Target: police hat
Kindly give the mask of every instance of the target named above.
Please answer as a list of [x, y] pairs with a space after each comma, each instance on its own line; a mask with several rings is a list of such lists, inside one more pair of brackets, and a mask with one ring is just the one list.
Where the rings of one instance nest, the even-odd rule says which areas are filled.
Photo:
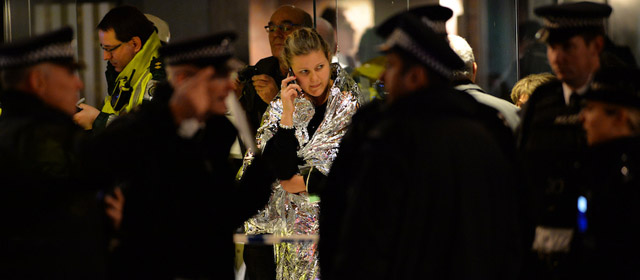
[[534, 10], [535, 14], [543, 18], [543, 27], [536, 36], [540, 41], [548, 43], [561, 42], [581, 33], [586, 32], [604, 33], [605, 20], [610, 16], [612, 9], [610, 5], [590, 2], [576, 2], [557, 5], [550, 5], [539, 7]]
[[602, 68], [595, 73], [589, 90], [583, 96], [585, 100], [591, 100], [628, 107], [632, 107], [640, 109], [640, 70], [635, 68], [621, 67], [611, 67], [609, 68]]
[[75, 52], [72, 46], [73, 34], [73, 30], [68, 27], [60, 29], [24, 40], [1, 45], [0, 48], [0, 69], [5, 69], [19, 67], [25, 67], [45, 62], [55, 63], [74, 68], [78, 68], [79, 66], [74, 59]]
[[232, 32], [223, 32], [205, 36], [176, 42], [172, 42], [160, 48], [158, 53], [163, 57], [167, 65], [191, 64], [199, 67], [214, 66], [224, 63], [235, 54], [232, 43], [236, 39], [236, 34]]
[[381, 24], [375, 31], [387, 40], [381, 46], [381, 51], [387, 52], [393, 49], [401, 51], [414, 57], [423, 65], [447, 78], [451, 78], [454, 69], [459, 69], [463, 67], [464, 63], [454, 51], [450, 47], [446, 37], [436, 33], [435, 31], [421, 20], [410, 14], [406, 13], [400, 17], [391, 19]]
[[393, 31], [399, 20], [407, 14], [413, 15], [418, 18], [427, 25], [437, 34], [447, 36], [446, 27], [446, 21], [452, 17], [453, 11], [446, 7], [438, 5], [426, 5], [414, 8], [413, 8], [395, 15], [390, 18], [383, 24], [378, 27], [378, 34], [385, 37]]

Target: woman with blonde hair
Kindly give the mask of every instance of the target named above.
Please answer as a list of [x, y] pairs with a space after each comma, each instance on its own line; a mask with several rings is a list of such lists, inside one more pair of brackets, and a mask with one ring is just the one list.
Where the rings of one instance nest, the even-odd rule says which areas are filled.
[[535, 89], [541, 85], [557, 79], [553, 74], [549, 73], [540, 73], [538, 74], [531, 74], [517, 81], [512, 90], [510, 96], [513, 102], [517, 107], [521, 108], [524, 103], [528, 100], [530, 95], [535, 91]]
[[[272, 186], [273, 192], [267, 207], [245, 223], [245, 233], [250, 234], [259, 234], [270, 233], [283, 235], [318, 234], [319, 203], [317, 194], [321, 191], [332, 162], [338, 152], [340, 140], [345, 133], [352, 117], [360, 105], [360, 96], [358, 86], [339, 65], [330, 63], [330, 50], [327, 44], [314, 29], [302, 28], [287, 36], [281, 60], [290, 70], [288, 77], [283, 80], [280, 93], [271, 103], [264, 116], [256, 137], [258, 149], [262, 150], [263, 158], [274, 168], [276, 179]], [[316, 279], [320, 277], [316, 244], [308, 243], [282, 243], [274, 245], [277, 279]], [[245, 158], [244, 166], [250, 164], [250, 156]]]

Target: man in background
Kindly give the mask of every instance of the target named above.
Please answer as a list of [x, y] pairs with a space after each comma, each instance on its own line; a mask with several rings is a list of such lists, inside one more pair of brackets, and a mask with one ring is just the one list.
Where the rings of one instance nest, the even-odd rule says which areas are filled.
[[265, 28], [268, 35], [272, 56], [264, 58], [257, 62], [255, 66], [249, 66], [239, 73], [240, 84], [237, 91], [240, 92], [240, 101], [246, 112], [247, 118], [252, 130], [255, 132], [260, 126], [263, 114], [271, 101], [280, 90], [279, 86], [281, 82], [287, 75], [288, 70], [279, 61], [280, 56], [283, 49], [286, 36], [290, 34], [295, 30], [301, 27], [313, 27], [312, 17], [303, 10], [293, 6], [285, 5], [277, 9], [272, 15]]
[[513, 104], [509, 102], [491, 95], [487, 93], [475, 83], [477, 71], [478, 67], [471, 47], [465, 39], [456, 35], [448, 35], [449, 45], [464, 62], [464, 67], [454, 72], [453, 77], [454, 88], [471, 95], [479, 102], [497, 110], [510, 128], [515, 131], [519, 123], [520, 119], [518, 115], [519, 109]]

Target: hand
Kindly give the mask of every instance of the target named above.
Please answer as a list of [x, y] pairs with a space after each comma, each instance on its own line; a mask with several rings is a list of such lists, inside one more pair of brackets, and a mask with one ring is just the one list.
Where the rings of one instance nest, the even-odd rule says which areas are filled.
[[195, 118], [201, 121], [205, 120], [210, 109], [212, 98], [209, 92], [209, 83], [213, 76], [215, 71], [211, 66], [198, 71], [193, 77], [186, 78], [183, 82], [176, 86], [174, 93], [170, 100], [169, 105], [176, 122], [179, 123], [186, 119]]
[[278, 90], [277, 85], [274, 79], [270, 76], [265, 74], [255, 75], [252, 77], [253, 85], [261, 99], [266, 103], [269, 104], [277, 94]]
[[97, 117], [100, 113], [100, 111], [94, 107], [83, 103], [76, 105], [83, 110], [78, 112], [73, 115], [73, 121], [77, 124], [87, 130], [93, 129], [92, 128], [93, 123]]
[[280, 183], [283, 189], [288, 192], [293, 194], [306, 192], [306, 188], [304, 180], [304, 177], [300, 175], [295, 175], [290, 178], [291, 179], [285, 180], [280, 180]]
[[114, 188], [114, 196], [110, 195], [106, 195], [104, 199], [106, 206], [106, 211], [105, 209], [106, 214], [111, 220], [115, 229], [119, 229], [122, 219], [123, 213], [123, 209], [125, 201], [124, 195], [119, 187]]
[[290, 126], [293, 125], [293, 113], [295, 109], [294, 100], [302, 90], [300, 86], [296, 84], [292, 84], [286, 85], [297, 78], [294, 76], [289, 76], [282, 81], [281, 90], [282, 88], [281, 97], [283, 105], [283, 110], [282, 117], [280, 121], [284, 125]]

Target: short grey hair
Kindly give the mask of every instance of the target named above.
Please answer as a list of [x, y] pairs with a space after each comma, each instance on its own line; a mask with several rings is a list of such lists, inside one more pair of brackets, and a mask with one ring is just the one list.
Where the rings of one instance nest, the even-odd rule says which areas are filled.
[[453, 51], [461, 58], [464, 63], [464, 68], [457, 70], [453, 72], [453, 80], [462, 80], [467, 79], [471, 80], [473, 75], [473, 64], [475, 63], [475, 59], [472, 48], [465, 39], [457, 35], [449, 34], [447, 37], [449, 41], [449, 44]]

